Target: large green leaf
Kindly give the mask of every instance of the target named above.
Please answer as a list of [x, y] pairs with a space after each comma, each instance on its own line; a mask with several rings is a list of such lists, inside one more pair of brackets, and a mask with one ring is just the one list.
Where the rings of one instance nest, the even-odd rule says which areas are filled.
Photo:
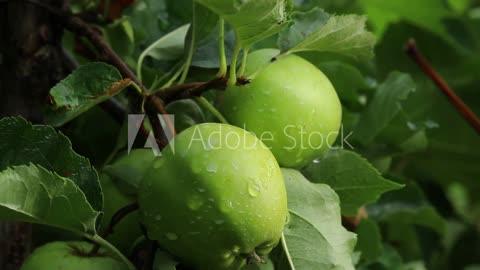
[[306, 51], [331, 52], [348, 56], [357, 59], [365, 60], [373, 57], [373, 48], [375, 44], [375, 36], [365, 29], [366, 16], [352, 15], [330, 16], [326, 23], [322, 23], [327, 15], [319, 10], [309, 12], [297, 15], [295, 21], [280, 40], [280, 44], [284, 52], [299, 52]]
[[23, 221], [44, 224], [61, 228], [81, 233], [88, 233], [95, 234], [95, 222], [100, 212], [94, 210], [87, 200], [84, 194], [72, 180], [60, 176], [47, 170], [40, 166], [30, 164], [10, 167], [0, 172], [0, 220], [7, 220]]
[[293, 12], [291, 18], [293, 22], [288, 28], [282, 31], [279, 35], [278, 40], [278, 44], [280, 49], [285, 51], [293, 47], [302, 41], [307, 37], [319, 29], [321, 29], [329, 19], [329, 14], [318, 8], [316, 8], [306, 12]]
[[142, 67], [143, 63], [146, 57], [151, 57], [156, 60], [161, 61], [165, 61], [178, 60], [183, 56], [184, 52], [184, 44], [187, 33], [190, 26], [189, 24], [182, 26], [167, 34], [163, 36], [157, 40], [145, 49], [140, 55], [137, 62], [137, 74], [141, 80], [142, 76], [141, 75]]
[[[217, 15], [207, 8], [201, 5], [194, 2], [192, 23], [189, 29], [187, 36], [185, 40], [185, 55], [192, 58], [190, 61], [192, 60], [194, 55], [198, 48], [207, 43], [211, 42], [209, 34], [211, 34], [217, 24], [219, 20]], [[218, 56], [218, 49], [216, 53]], [[218, 31], [216, 34], [218, 37]]]
[[369, 219], [362, 219], [358, 225], [356, 232], [358, 236], [358, 241], [355, 249], [361, 252], [361, 258], [365, 261], [372, 261], [381, 256], [383, 251], [381, 234], [378, 225], [373, 221]]
[[12, 166], [27, 165], [31, 163], [39, 165], [62, 176], [70, 178], [82, 190], [89, 202], [95, 210], [101, 211], [103, 203], [103, 198], [99, 182], [97, 173], [86, 158], [80, 156], [73, 151], [69, 139], [62, 134], [55, 131], [51, 126], [32, 125], [22, 118], [18, 117], [8, 117], [0, 120], [0, 151], [2, 154], [0, 157], [0, 171]]
[[363, 145], [367, 145], [373, 142], [376, 137], [389, 125], [392, 120], [402, 112], [402, 101], [406, 100], [410, 93], [415, 91], [416, 86], [410, 75], [397, 72], [392, 72], [385, 81], [379, 87], [365, 112], [361, 115], [357, 125], [353, 133], [353, 138]]
[[232, 26], [235, 30], [239, 44], [245, 47], [281, 31], [288, 24], [287, 11], [289, 8], [290, 2], [286, 0], [264, 0], [260, 1], [252, 0], [194, 0], [197, 2], [209, 8]]
[[376, 220], [393, 224], [397, 226], [416, 225], [427, 227], [435, 231], [439, 234], [444, 234], [446, 227], [446, 220], [442, 217], [438, 213], [427, 200], [419, 187], [414, 182], [409, 182], [404, 189], [398, 191], [385, 194], [382, 198], [375, 203], [367, 207], [367, 210], [370, 217]]
[[420, 1], [413, 6], [409, 0], [397, 0], [393, 1], [375, 0], [360, 0], [361, 5], [363, 6], [379, 37], [383, 34], [389, 24], [396, 22], [403, 19], [415, 24], [428, 30], [447, 37], [445, 27], [442, 22], [442, 19], [452, 14], [450, 13], [443, 1], [433, 0], [424, 0]]
[[394, 182], [387, 180], [381, 176], [379, 172], [366, 160], [359, 155], [353, 152], [344, 150], [330, 150], [319, 160], [309, 165], [303, 172], [311, 182], [328, 184], [339, 195], [343, 215], [356, 216], [359, 208], [378, 199], [382, 193], [400, 188], [403, 186]]
[[352, 254], [356, 240], [355, 234], [349, 232], [342, 226], [340, 213], [339, 198], [331, 188], [324, 184], [315, 184], [310, 182], [302, 176], [299, 171], [288, 169], [282, 169], [287, 189], [289, 214], [289, 221], [285, 227], [284, 232], [284, 241], [283, 250], [286, 257], [289, 257], [293, 265], [289, 265], [284, 258], [282, 262], [275, 268], [280, 270], [287, 269], [324, 269], [353, 270]]
[[130, 80], [123, 80], [118, 70], [114, 67], [103, 63], [97, 62], [84, 65], [75, 70], [74, 72], [61, 81], [50, 90], [50, 96], [53, 104], [47, 108], [46, 115], [47, 123], [53, 126], [60, 126], [71, 120], [96, 105], [119, 93], [121, 90], [130, 85]]
[[360, 97], [361, 91], [370, 90], [372, 87], [368, 84], [366, 79], [360, 71], [352, 65], [339, 61], [329, 61], [316, 64], [316, 65], [328, 78], [332, 83], [342, 103], [342, 105], [351, 108], [357, 108], [363, 105]]

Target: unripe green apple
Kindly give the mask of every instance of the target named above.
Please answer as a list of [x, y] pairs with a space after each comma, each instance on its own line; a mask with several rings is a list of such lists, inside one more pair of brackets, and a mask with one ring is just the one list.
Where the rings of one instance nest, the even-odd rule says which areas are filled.
[[92, 244], [87, 242], [83, 242], [51, 242], [36, 249], [26, 260], [23, 264], [20, 270], [102, 270], [127, 270], [128, 268], [123, 262], [109, 254], [109, 252], [102, 248], [99, 251], [96, 256], [88, 256], [88, 254], [92, 248]]
[[252, 80], [248, 85], [229, 87], [226, 91], [220, 108], [229, 122], [254, 133], [271, 149], [281, 166], [297, 168], [302, 167], [320, 155], [334, 143], [339, 131], [341, 120], [341, 105], [335, 90], [329, 80], [319, 69], [299, 56], [293, 55], [286, 55], [272, 62], [272, 58], [279, 54], [278, 50], [272, 49], [262, 49], [249, 54], [245, 75]]
[[[104, 230], [109, 224], [114, 214], [123, 207], [127, 206], [135, 201], [135, 197], [122, 192], [118, 185], [124, 183], [118, 183], [113, 178], [103, 173], [100, 176], [100, 180], [104, 196], [104, 215], [101, 224], [101, 230]], [[122, 219], [119, 223], [115, 225], [113, 232], [107, 236], [106, 240], [113, 244], [117, 248], [125, 254], [129, 254], [130, 249], [137, 238], [143, 235], [140, 226], [140, 220], [138, 212], [133, 212]]]
[[282, 233], [287, 214], [286, 192], [281, 171], [273, 155], [260, 140], [250, 133], [240, 128], [225, 124], [207, 123], [191, 127], [176, 136], [146, 174], [141, 184], [139, 192], [139, 201], [141, 217], [150, 238], [156, 240], [165, 248], [184, 262], [198, 270], [240, 269], [253, 254], [264, 255], [268, 253], [277, 245]]

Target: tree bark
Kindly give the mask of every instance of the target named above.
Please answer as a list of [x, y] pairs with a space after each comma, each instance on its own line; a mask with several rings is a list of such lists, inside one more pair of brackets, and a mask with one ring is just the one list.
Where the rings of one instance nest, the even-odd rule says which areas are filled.
[[[48, 92], [53, 85], [66, 76], [71, 70], [70, 62], [62, 46], [63, 27], [55, 22], [54, 17], [45, 9], [23, 1], [14, 0], [0, 3], [0, 117], [15, 115], [20, 115], [35, 123], [40, 123], [44, 122], [43, 109], [48, 99]], [[31, 241], [32, 235], [31, 225], [24, 223], [12, 222], [8, 223], [0, 223], [0, 270], [14, 270], [19, 269], [25, 258], [30, 254], [32, 245]], [[68, 2], [63, 0], [40, 0], [45, 4], [62, 9], [68, 8]]]

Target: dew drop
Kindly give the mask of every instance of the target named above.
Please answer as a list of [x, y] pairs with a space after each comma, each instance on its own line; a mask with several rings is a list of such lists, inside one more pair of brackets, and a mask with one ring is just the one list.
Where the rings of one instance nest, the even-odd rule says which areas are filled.
[[207, 166], [207, 171], [211, 173], [216, 173], [218, 168], [217, 164], [215, 163], [209, 163]]
[[248, 187], [248, 191], [249, 195], [253, 197], [257, 197], [259, 194], [261, 189], [260, 186], [255, 183], [249, 183]]
[[156, 221], [160, 221], [162, 218], [162, 216], [160, 215], [156, 215], [155, 218]]
[[215, 224], [219, 225], [224, 223], [224, 220], [215, 220]]
[[204, 203], [204, 201], [198, 196], [194, 196], [187, 200], [187, 206], [192, 210], [198, 210]]

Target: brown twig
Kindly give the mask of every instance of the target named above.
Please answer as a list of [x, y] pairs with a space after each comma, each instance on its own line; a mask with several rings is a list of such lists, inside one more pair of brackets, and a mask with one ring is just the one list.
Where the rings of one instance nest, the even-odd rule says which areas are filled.
[[[176, 100], [185, 99], [201, 96], [205, 92], [212, 89], [221, 90], [226, 90], [227, 86], [228, 79], [224, 77], [218, 77], [206, 82], [193, 82], [157, 90], [156, 95], [166, 102], [166, 104]], [[243, 77], [237, 79], [237, 86], [242, 86], [247, 84], [251, 81]]]
[[406, 52], [422, 69], [448, 98], [449, 100], [476, 131], [480, 135], [480, 120], [470, 108], [463, 101], [449, 86], [442, 78], [432, 67], [425, 58], [420, 52], [416, 44], [415, 40], [410, 39], [406, 46]]
[[[118, 210], [112, 217], [109, 223], [107, 228], [102, 232], [101, 237], [105, 239], [107, 237], [114, 231], [114, 227], [124, 218], [129, 214], [139, 209], [139, 206], [137, 202], [128, 205]], [[100, 248], [99, 244], [95, 243], [92, 249], [89, 253], [89, 255], [96, 255]]]
[[[55, 15], [65, 28], [75, 33], [88, 39], [92, 44], [100, 53], [100, 60], [108, 63], [116, 67], [125, 78], [129, 78], [139, 86], [144, 96], [148, 96], [148, 90], [128, 67], [125, 63], [111, 48], [104, 39], [100, 32], [90, 25], [85, 22], [80, 18], [71, 13], [56, 9], [45, 4], [37, 0], [23, 0], [29, 3], [37, 5], [46, 9], [50, 12]], [[155, 107], [160, 114], [167, 114], [163, 100], [156, 100]], [[168, 117], [165, 120], [166, 124], [173, 134], [176, 134], [175, 129], [173, 124]]]
[[[163, 129], [159, 118], [157, 113], [159, 109], [164, 104], [162, 99], [154, 95], [149, 95], [146, 100], [145, 110], [149, 119], [155, 138], [159, 139], [168, 143], [168, 137], [166, 133], [165, 134]], [[168, 115], [162, 113], [163, 118], [166, 124], [168, 119], [169, 121]], [[176, 136], [173, 133], [172, 136]], [[164, 144], [160, 146], [165, 146]]]

